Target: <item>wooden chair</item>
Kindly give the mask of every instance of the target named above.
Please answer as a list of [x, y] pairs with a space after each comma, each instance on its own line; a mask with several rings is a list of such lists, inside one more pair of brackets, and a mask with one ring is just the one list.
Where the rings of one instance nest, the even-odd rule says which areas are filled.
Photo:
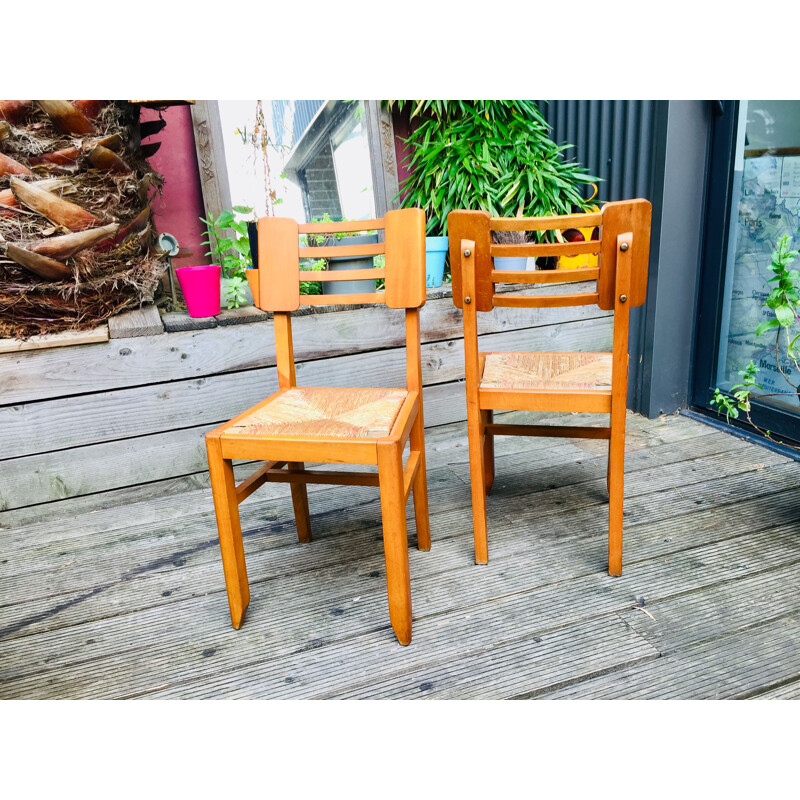
[[[598, 213], [534, 218], [491, 218], [488, 212], [459, 210], [448, 214], [449, 244], [454, 303], [463, 309], [470, 470], [476, 563], [488, 564], [486, 496], [494, 480], [494, 435], [526, 435], [609, 439], [607, 482], [609, 495], [609, 575], [621, 576], [622, 565], [623, 482], [630, 308], [645, 303], [650, 235], [651, 203], [642, 199], [608, 203]], [[495, 307], [547, 308], [591, 304], [614, 312], [612, 353], [483, 353], [478, 350], [477, 312], [489, 312]], [[499, 409], [571, 412], [609, 412], [609, 427], [589, 427], [495, 424], [492, 413]], [[600, 254], [597, 268], [522, 271], [502, 271], [494, 269], [495, 256], [572, 256], [588, 253]], [[492, 231], [565, 230], [598, 226], [599, 240], [532, 244], [493, 244]], [[544, 295], [495, 293], [495, 283], [538, 284], [597, 280], [595, 292]]]
[[[425, 301], [425, 216], [419, 208], [389, 211], [384, 219], [300, 225], [288, 218], [261, 218], [258, 223], [258, 270], [248, 271], [257, 306], [274, 314], [278, 391], [269, 398], [205, 435], [224, 572], [233, 627], [240, 628], [249, 597], [238, 505], [266, 481], [290, 482], [299, 542], [312, 541], [306, 483], [379, 486], [390, 619], [399, 642], [405, 646], [411, 641], [412, 615], [405, 506], [413, 489], [418, 549], [430, 550], [430, 538], [424, 445], [419, 310]], [[301, 305], [385, 303], [389, 308], [405, 309], [406, 355], [406, 388], [393, 389], [337, 388], [300, 388], [296, 384], [290, 314]], [[385, 279], [385, 291], [363, 294], [300, 296], [300, 258], [320, 258], [330, 253], [329, 248], [300, 246], [299, 235], [383, 229], [385, 243], [336, 247], [336, 256], [349, 257], [385, 254], [385, 269], [313, 272], [314, 281]], [[375, 464], [378, 472], [317, 472], [306, 470], [303, 462]], [[232, 459], [265, 460], [266, 464], [237, 486], [234, 479]], [[403, 467], [403, 447], [410, 438], [410, 455]]]

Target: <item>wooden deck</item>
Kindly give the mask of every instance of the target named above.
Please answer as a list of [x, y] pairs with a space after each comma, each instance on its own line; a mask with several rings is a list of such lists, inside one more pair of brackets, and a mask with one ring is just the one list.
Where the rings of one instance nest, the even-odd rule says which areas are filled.
[[242, 630], [230, 626], [209, 489], [149, 497], [143, 486], [121, 506], [118, 495], [97, 495], [60, 502], [52, 520], [30, 522], [30, 510], [0, 514], [0, 698], [800, 698], [800, 464], [688, 418], [673, 416], [651, 421], [629, 414], [627, 442], [624, 577], [606, 575], [605, 441], [505, 438], [497, 439], [497, 476], [489, 504], [490, 565], [478, 568], [473, 562], [465, 424], [430, 429], [427, 442], [433, 549], [428, 553], [410, 551], [414, 625], [412, 645], [400, 648], [389, 628], [377, 489], [364, 487], [313, 487], [309, 493], [315, 542], [298, 545], [286, 486], [267, 485], [241, 506], [252, 598]]

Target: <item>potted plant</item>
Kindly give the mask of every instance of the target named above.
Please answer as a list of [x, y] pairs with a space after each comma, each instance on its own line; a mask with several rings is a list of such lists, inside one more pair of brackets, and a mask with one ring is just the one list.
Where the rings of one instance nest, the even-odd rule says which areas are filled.
[[444, 280], [446, 259], [449, 245], [448, 238], [445, 234], [441, 236], [426, 236], [426, 286], [429, 288], [437, 288], [441, 286]]
[[206, 317], [215, 316], [220, 313], [220, 286], [221, 266], [217, 264], [179, 267], [174, 270], [186, 302], [187, 310], [190, 317]]
[[[378, 244], [378, 236], [376, 231], [365, 231], [358, 236], [351, 233], [317, 234], [309, 234], [305, 236], [307, 245], [312, 246], [327, 246], [331, 247], [342, 246], [372, 244]], [[315, 262], [304, 268], [315, 270], [322, 268], [332, 271], [338, 271], [370, 269], [374, 267], [374, 256], [351, 257], [342, 257], [330, 256], [323, 260], [322, 266]], [[321, 293], [326, 295], [349, 294], [362, 294], [374, 292], [376, 285], [374, 280], [365, 279], [354, 281], [332, 281], [318, 282], [321, 286]], [[312, 222], [333, 222], [332, 218], [328, 214], [324, 214], [322, 218], [315, 218]]]
[[[527, 269], [527, 265], [528, 257], [496, 257], [494, 260], [494, 267], [498, 270], [502, 270], [523, 271]], [[525, 231], [494, 231], [492, 235], [494, 243], [499, 244], [522, 244], [526, 243], [527, 239]]]
[[[206, 254], [214, 258], [221, 268], [221, 277], [220, 292], [226, 303], [227, 308], [237, 308], [243, 305], [253, 303], [252, 294], [248, 285], [246, 270], [253, 267], [252, 261], [247, 219], [243, 218], [252, 215], [254, 209], [244, 206], [234, 206], [232, 210], [223, 210], [215, 220], [212, 214], [209, 219], [199, 218], [207, 225], [207, 238], [202, 241], [210, 248]], [[226, 236], [227, 231], [232, 231], [233, 236]]]
[[582, 186], [599, 181], [574, 161], [564, 161], [561, 154], [572, 145], [558, 145], [549, 138], [549, 126], [534, 102], [525, 100], [471, 101], [432, 100], [385, 102], [401, 111], [409, 107], [412, 132], [405, 141], [412, 151], [407, 165], [411, 173], [400, 188], [401, 207], [421, 207], [426, 214], [429, 235], [447, 236], [447, 214], [454, 209], [483, 209], [495, 216], [529, 216], [567, 214], [575, 207], [583, 211], [590, 204], [581, 195]]

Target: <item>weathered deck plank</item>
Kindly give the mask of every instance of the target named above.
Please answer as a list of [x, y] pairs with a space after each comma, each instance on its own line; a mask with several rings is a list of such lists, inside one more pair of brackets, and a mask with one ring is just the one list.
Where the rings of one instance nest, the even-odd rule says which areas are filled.
[[[0, 448], [0, 458], [6, 459], [136, 437], [202, 425], [212, 426], [233, 417], [276, 391], [278, 387], [276, 367], [270, 366], [238, 372], [188, 378], [65, 398], [0, 407], [0, 428], [4, 433]], [[298, 383], [308, 386], [337, 386], [347, 375], [348, 385], [392, 388], [405, 385], [405, 352], [403, 347], [300, 362], [297, 366]], [[481, 346], [487, 349], [530, 349], [534, 351], [554, 347], [566, 350], [610, 349], [611, 330], [606, 317], [578, 323], [568, 323], [554, 330], [540, 327], [497, 333], [482, 337]], [[423, 386], [463, 380], [463, 341], [456, 339], [425, 343], [421, 348]], [[431, 419], [435, 418], [437, 410], [428, 402]]]
[[[348, 655], [353, 649], [352, 636], [365, 640], [378, 653], [367, 691], [380, 693], [383, 657], [380, 646], [394, 641], [385, 618], [385, 595], [379, 553], [326, 572], [332, 580], [309, 597], [301, 594], [312, 576], [306, 574], [290, 579], [272, 577], [268, 595], [262, 582], [247, 624], [238, 632], [229, 630], [223, 592], [177, 602], [164, 613], [164, 607], [99, 620], [39, 637], [26, 637], [27, 648], [2, 645], [0, 657], [7, 686], [18, 684], [10, 673], [16, 668], [27, 674], [45, 669], [57, 690], [67, 685], [90, 696], [109, 690], [106, 675], [117, 675], [116, 690], [135, 694], [145, 690], [151, 675], [126, 662], [163, 658], [158, 677], [165, 684], [193, 673], [211, 695], [221, 686], [215, 673], [235, 669], [244, 683], [258, 684], [258, 676], [287, 660], [297, 665], [296, 651], [313, 650], [327, 691], [333, 683], [353, 686]], [[435, 631], [436, 647], [419, 647], [419, 656], [437, 665], [529, 634], [536, 636], [558, 628], [630, 609], [643, 595], [649, 597], [648, 606], [660, 597], [678, 596], [745, 574], [782, 566], [797, 559], [797, 548], [789, 535], [766, 530], [756, 537], [745, 535], [663, 558], [654, 558], [628, 568], [622, 579], [611, 579], [579, 557], [592, 543], [530, 561], [516, 555], [481, 569], [481, 582], [476, 583], [474, 566], [461, 563], [451, 570], [419, 576], [421, 565], [434, 566], [430, 554], [413, 553], [412, 568], [416, 626]], [[769, 560], [754, 558], [776, 537], [784, 543], [783, 548], [771, 547]], [[216, 644], [214, 661], [202, 652]], [[423, 670], [429, 680], [433, 672], [428, 665]], [[340, 580], [345, 573], [349, 579], [346, 588]], [[34, 673], [33, 684], [43, 682]], [[228, 686], [229, 676], [219, 679]]]
[[[99, 532], [88, 540], [79, 536], [67, 544], [60, 538], [48, 543], [27, 544], [31, 533], [22, 531], [11, 540], [24, 556], [15, 562], [0, 566], [0, 596], [15, 597], [17, 603], [27, 603], [38, 598], [51, 598], [70, 587], [73, 592], [90, 590], [95, 584], [99, 570], [111, 581], [120, 580], [131, 563], [161, 558], [174, 554], [182, 533], [204, 527], [209, 533], [209, 541], [214, 544], [213, 511], [209, 502], [204, 512], [194, 514], [188, 522], [130, 526], [122, 537], [115, 531]], [[528, 491], [524, 485], [504, 490], [505, 498], [521, 494], [542, 495], [536, 506], [538, 519], [605, 504], [605, 495], [597, 475], [605, 475], [602, 462], [591, 461], [587, 469], [582, 469], [584, 462], [572, 464], [573, 469], [556, 470], [553, 464], [581, 452], [567, 443], [540, 452]], [[725, 474], [747, 473], [759, 469], [762, 462], [752, 462], [738, 453], [747, 444], [731, 439], [732, 452], [684, 461], [684, 471], [666, 469], [664, 465], [675, 459], [685, 459], [688, 453], [695, 455], [710, 443], [712, 452], [718, 448], [717, 440], [703, 438], [655, 456], [662, 466], [632, 473], [628, 488], [629, 500], [680, 484], [692, 470], [717, 470], [727, 462]], [[360, 521], [358, 506], [364, 505], [366, 530], [380, 521], [376, 491], [366, 488], [347, 489], [351, 507], [342, 508], [342, 489], [329, 489], [313, 496], [312, 505], [316, 526], [350, 536], [358, 531]], [[460, 519], [470, 502], [466, 485], [454, 492], [451, 470], [434, 468], [429, 474], [429, 490], [432, 504], [444, 522], [446, 512], [457, 510], [456, 518]], [[244, 505], [242, 517], [248, 541], [248, 552], [262, 548], [261, 540], [251, 540], [254, 526], [279, 531], [292, 529], [292, 515], [288, 502], [278, 503], [274, 494], [270, 513], [264, 514], [262, 505]], [[629, 465], [631, 469], [650, 463], [650, 458], [663, 447], [657, 447], [632, 452]], [[216, 562], [215, 548], [210, 546], [194, 556], [204, 561]], [[501, 506], [495, 519], [506, 528], [515, 524]], [[766, 452], [763, 456], [776, 462], [782, 461], [782, 457]], [[267, 547], [280, 546], [272, 537], [264, 540]], [[589, 491], [579, 494], [572, 488], [584, 484]], [[348, 539], [347, 548], [358, 544]]]
[[762, 700], [793, 700], [800, 699], [800, 680], [792, 680], [789, 682], [753, 696], [757, 699]]
[[657, 669], [648, 669], [649, 665], [629, 667], [544, 696], [569, 698], [686, 699], [725, 699], [748, 698], [797, 676], [800, 672], [800, 618], [796, 615], [778, 619], [766, 625], [663, 656], [659, 661]]
[[243, 629], [234, 632], [229, 625], [213, 520], [206, 489], [156, 500], [150, 508], [141, 494], [131, 506], [90, 512], [89, 499], [52, 504], [79, 510], [75, 517], [25, 522], [24, 511], [0, 516], [15, 525], [3, 533], [0, 562], [0, 697], [345, 697], [732, 696], [792, 697], [800, 678], [796, 655], [800, 576], [799, 501], [794, 498], [799, 466], [793, 461], [685, 419], [649, 421], [631, 417], [627, 463], [625, 572], [618, 580], [605, 575], [605, 458], [594, 442], [498, 439], [498, 484], [490, 500], [490, 565], [473, 565], [468, 486], [465, 481], [466, 441], [460, 425], [429, 432], [433, 550], [410, 553], [415, 637], [408, 649], [397, 646], [388, 624], [377, 496], [369, 489], [316, 488], [311, 499], [316, 539], [311, 545], [297, 545], [286, 487], [267, 487], [242, 506], [253, 600]]
[[[151, 499], [159, 501], [163, 511], [170, 507], [169, 495], [176, 494], [175, 503], [184, 502], [189, 508], [196, 501], [185, 496], [193, 490], [208, 487], [208, 472], [204, 471], [171, 478], [152, 478], [148, 482], [109, 490], [0, 511], [0, 531], [54, 519], [69, 518], [106, 508], [112, 510], [124, 505], [137, 504], [136, 514], [145, 513]], [[733, 438], [696, 422], [675, 417], [665, 417], [649, 422], [647, 437], [640, 433], [641, 426], [636, 415], [629, 415], [627, 449], [638, 449], [650, 444], [680, 441], [697, 436], [713, 435], [729, 442]], [[451, 440], [442, 446], [454, 461], [465, 460], [467, 451], [466, 424], [445, 429]], [[515, 452], [518, 447], [546, 447], [553, 443], [545, 439], [527, 441], [519, 437], [501, 437], [497, 445], [505, 452]], [[605, 424], [604, 415], [586, 415], [580, 414], [558, 419], [559, 424]], [[428, 431], [426, 449], [430, 457], [438, 451], [436, 427]], [[463, 388], [459, 388], [455, 399], [448, 393], [439, 396], [441, 403], [454, 402], [463, 404]], [[529, 422], [553, 421], [552, 415], [532, 413], [528, 416]], [[426, 398], [431, 397], [434, 392], [446, 387], [432, 387], [426, 390]], [[114, 519], [106, 519], [106, 524], [113, 527]], [[509, 416], [513, 420], [516, 411]], [[264, 488], [258, 496], [263, 496]]]
[[[275, 365], [274, 331], [271, 323], [258, 323], [249, 326], [223, 326], [211, 330], [178, 332], [168, 336], [146, 337], [123, 343], [116, 341], [108, 345], [87, 345], [73, 350], [60, 348], [40, 353], [7, 354], [0, 361], [0, 406], [87, 393], [86, 374], [92, 374], [91, 393], [160, 382], [181, 380]], [[300, 316], [295, 321], [295, 359], [301, 362], [400, 346], [405, 340], [403, 312], [381, 306], [371, 308]], [[589, 306], [540, 312], [527, 309], [498, 309], [498, 313], [482, 317], [479, 328], [480, 335], [538, 327], [550, 327], [570, 320], [608, 318], [610, 313]], [[422, 341], [426, 343], [463, 336], [461, 312], [454, 307], [449, 297], [429, 302], [421, 310]], [[541, 287], [542, 294], [560, 291], [559, 285]]]

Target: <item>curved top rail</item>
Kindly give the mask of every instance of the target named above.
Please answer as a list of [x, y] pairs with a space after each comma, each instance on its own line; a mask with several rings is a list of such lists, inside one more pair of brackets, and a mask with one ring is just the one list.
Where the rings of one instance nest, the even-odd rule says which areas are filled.
[[490, 231], [515, 231], [568, 229], [572, 228], [600, 226], [602, 222], [602, 212], [597, 212], [590, 213], [543, 217], [518, 217], [510, 218], [492, 217], [489, 221]]

